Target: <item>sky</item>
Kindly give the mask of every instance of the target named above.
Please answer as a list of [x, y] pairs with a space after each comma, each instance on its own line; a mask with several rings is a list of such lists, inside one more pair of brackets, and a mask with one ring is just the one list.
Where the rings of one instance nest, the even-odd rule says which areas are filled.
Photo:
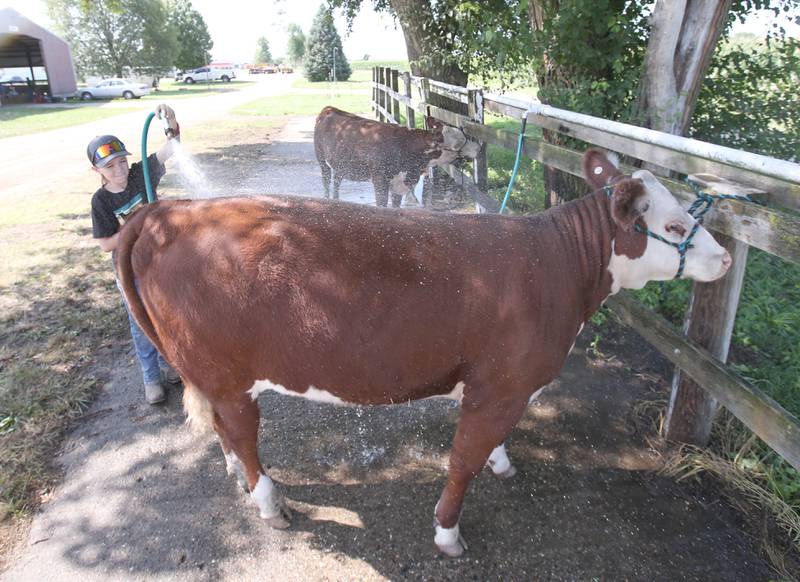
[[[310, 2], [306, 0], [192, 0], [192, 5], [203, 17], [209, 29], [214, 45], [211, 52], [213, 61], [240, 63], [252, 62], [258, 37], [265, 36], [269, 41], [271, 51], [274, 57], [285, 55], [288, 38], [286, 30], [290, 23], [298, 24], [307, 35], [321, 2]], [[336, 26], [343, 42], [343, 49], [348, 60], [360, 60], [368, 53], [372, 59], [406, 60], [406, 48], [402, 33], [390, 16], [373, 12], [370, 1], [364, 1], [364, 7], [354, 23], [353, 30], [348, 35], [345, 18], [336, 16]], [[49, 29], [51, 23], [43, 0], [0, 0], [0, 7], [11, 7], [39, 25]]]
[[[255, 53], [257, 39], [261, 36], [268, 38], [273, 56], [278, 57], [285, 54], [288, 38], [286, 31], [288, 24], [295, 23], [307, 34], [320, 3], [303, 0], [192, 0], [193, 7], [200, 12], [209, 27], [214, 44], [212, 55], [213, 61], [240, 63], [251, 62]], [[336, 16], [336, 25], [342, 39], [345, 55], [350, 60], [360, 60], [368, 53], [373, 60], [405, 60], [406, 48], [402, 33], [389, 15], [375, 13], [370, 7], [372, 2], [364, 0], [364, 7], [354, 23], [352, 32], [348, 34], [344, 17]], [[10, 6], [28, 18], [48, 29], [51, 24], [43, 0], [0, 0], [0, 7]], [[735, 24], [734, 32], [751, 32], [762, 35], [773, 19], [770, 14], [751, 16], [745, 24]], [[787, 22], [787, 33], [800, 39], [800, 25]]]

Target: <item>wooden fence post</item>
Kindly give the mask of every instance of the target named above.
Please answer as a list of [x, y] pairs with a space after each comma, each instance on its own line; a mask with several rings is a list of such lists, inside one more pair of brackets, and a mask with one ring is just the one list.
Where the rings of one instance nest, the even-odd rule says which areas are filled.
[[[392, 111], [395, 121], [399, 124], [401, 123], [400, 108], [400, 101], [396, 97], [392, 96], [392, 105], [393, 103]], [[400, 73], [396, 70], [390, 68], [391, 74], [391, 88], [395, 93], [399, 93], [398, 74]]]
[[[378, 94], [378, 105], [385, 110], [385, 92], [383, 88], [385, 84], [385, 70], [383, 67], [379, 67], [378, 70], [379, 81]], [[383, 112], [379, 109], [379, 120], [382, 122], [386, 121]]]
[[[480, 147], [479, 153], [473, 161], [473, 180], [480, 191], [486, 192], [488, 170], [487, 159], [487, 147], [485, 142], [478, 142]], [[477, 123], [483, 125], [484, 121], [483, 94], [481, 89], [472, 89], [468, 91], [468, 114], [471, 119]]]
[[378, 90], [376, 85], [378, 81], [378, 67], [374, 66], [372, 69], [372, 76], [373, 84], [372, 97], [373, 107], [376, 118], [378, 117], [378, 111], [377, 107], [378, 103]]
[[[391, 87], [391, 69], [388, 67], [384, 67], [384, 108], [387, 114], [391, 115], [392, 107], [392, 100], [390, 94], [385, 90]], [[386, 117], [385, 121], [390, 122], [389, 117]]]
[[[722, 363], [726, 362], [745, 271], [749, 245], [734, 238], [716, 232], [714, 237], [732, 256], [732, 265], [726, 276], [712, 283], [694, 283], [691, 298], [684, 325], [684, 332], [687, 337], [706, 349]], [[676, 368], [673, 378], [671, 395], [665, 425], [665, 435], [668, 439], [704, 447], [708, 444], [718, 402], [712, 396], [693, 380]], [[745, 194], [764, 193], [754, 189], [744, 188], [727, 181], [716, 180], [706, 174], [702, 179], [695, 175], [689, 178], [702, 185], [709, 193], [734, 194]]]
[[[435, 181], [435, 167], [430, 167], [425, 177], [423, 186], [422, 205], [425, 206], [431, 204], [433, 197], [433, 192]], [[424, 106], [424, 114], [423, 125], [425, 129], [429, 129], [427, 119], [430, 114], [430, 84], [427, 76], [420, 78], [420, 90]]]
[[[406, 127], [410, 129], [415, 128], [415, 113], [413, 107], [410, 105], [406, 105]], [[404, 72], [402, 75], [405, 90], [404, 91], [406, 97], [410, 99], [412, 98], [411, 89], [411, 77], [409, 72]]]

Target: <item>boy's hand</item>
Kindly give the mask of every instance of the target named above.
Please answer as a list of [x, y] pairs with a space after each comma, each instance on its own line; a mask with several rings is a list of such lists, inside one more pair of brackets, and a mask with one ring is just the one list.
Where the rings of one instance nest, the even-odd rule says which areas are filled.
[[174, 110], [169, 106], [165, 104], [159, 104], [155, 111], [157, 116], [161, 119], [165, 119], [174, 136], [179, 136], [179, 126], [177, 122]]

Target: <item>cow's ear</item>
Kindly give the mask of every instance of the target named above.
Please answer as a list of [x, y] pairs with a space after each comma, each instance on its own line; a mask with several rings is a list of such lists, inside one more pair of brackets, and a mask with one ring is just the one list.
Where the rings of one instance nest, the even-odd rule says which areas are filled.
[[583, 173], [586, 181], [592, 190], [597, 190], [607, 185], [614, 179], [622, 175], [618, 168], [618, 160], [616, 156], [612, 154], [610, 155], [595, 149], [590, 149], [585, 152], [583, 159]]
[[443, 123], [435, 118], [431, 116], [426, 116], [426, 127], [431, 131], [441, 131], [443, 127]]
[[612, 206], [611, 208], [613, 220], [622, 228], [627, 231], [631, 230], [637, 219], [645, 213], [649, 207], [649, 203], [647, 199], [645, 186], [641, 180], [631, 178], [627, 178], [615, 183], [613, 187], [613, 193], [611, 201]]

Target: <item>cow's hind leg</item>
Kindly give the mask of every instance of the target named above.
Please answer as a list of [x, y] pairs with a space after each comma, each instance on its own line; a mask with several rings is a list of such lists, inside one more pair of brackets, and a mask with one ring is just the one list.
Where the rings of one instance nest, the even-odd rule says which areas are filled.
[[220, 443], [224, 456], [226, 464], [226, 471], [228, 475], [235, 475], [240, 486], [245, 492], [249, 492], [248, 484], [245, 476], [244, 467], [228, 441], [225, 433], [221, 426], [219, 416], [215, 413], [213, 427], [219, 438]]
[[516, 469], [511, 463], [505, 448], [505, 443], [502, 443], [494, 448], [488, 459], [486, 464], [492, 471], [495, 476], [504, 479], [512, 477], [516, 474]]
[[381, 207], [387, 207], [389, 198], [389, 181], [380, 176], [373, 176], [372, 180], [374, 188], [376, 206]]
[[400, 208], [402, 201], [403, 198], [403, 194], [398, 194], [392, 193], [392, 207], [396, 208]]
[[257, 437], [259, 422], [259, 412], [257, 404], [245, 392], [237, 399], [213, 403], [217, 415], [219, 428], [224, 435], [223, 443], [227, 443], [243, 467], [244, 475], [251, 497], [258, 507], [261, 515], [271, 527], [284, 529], [290, 525], [290, 513], [281, 494], [264, 471], [258, 458]]
[[324, 190], [324, 194], [325, 198], [330, 198], [330, 186], [332, 171], [330, 166], [324, 161], [320, 161], [320, 165], [321, 171]]
[[472, 479], [479, 474], [493, 452], [500, 448], [503, 441], [524, 412], [525, 402], [517, 403], [486, 402], [481, 404], [471, 402], [466, 394], [451, 451], [447, 483], [435, 508], [435, 543], [440, 550], [448, 556], [455, 557], [460, 556], [467, 547], [460, 533], [458, 524], [465, 493]]
[[333, 199], [338, 200], [339, 198], [339, 194], [340, 186], [343, 180], [343, 176], [339, 173], [334, 173], [333, 178]]

